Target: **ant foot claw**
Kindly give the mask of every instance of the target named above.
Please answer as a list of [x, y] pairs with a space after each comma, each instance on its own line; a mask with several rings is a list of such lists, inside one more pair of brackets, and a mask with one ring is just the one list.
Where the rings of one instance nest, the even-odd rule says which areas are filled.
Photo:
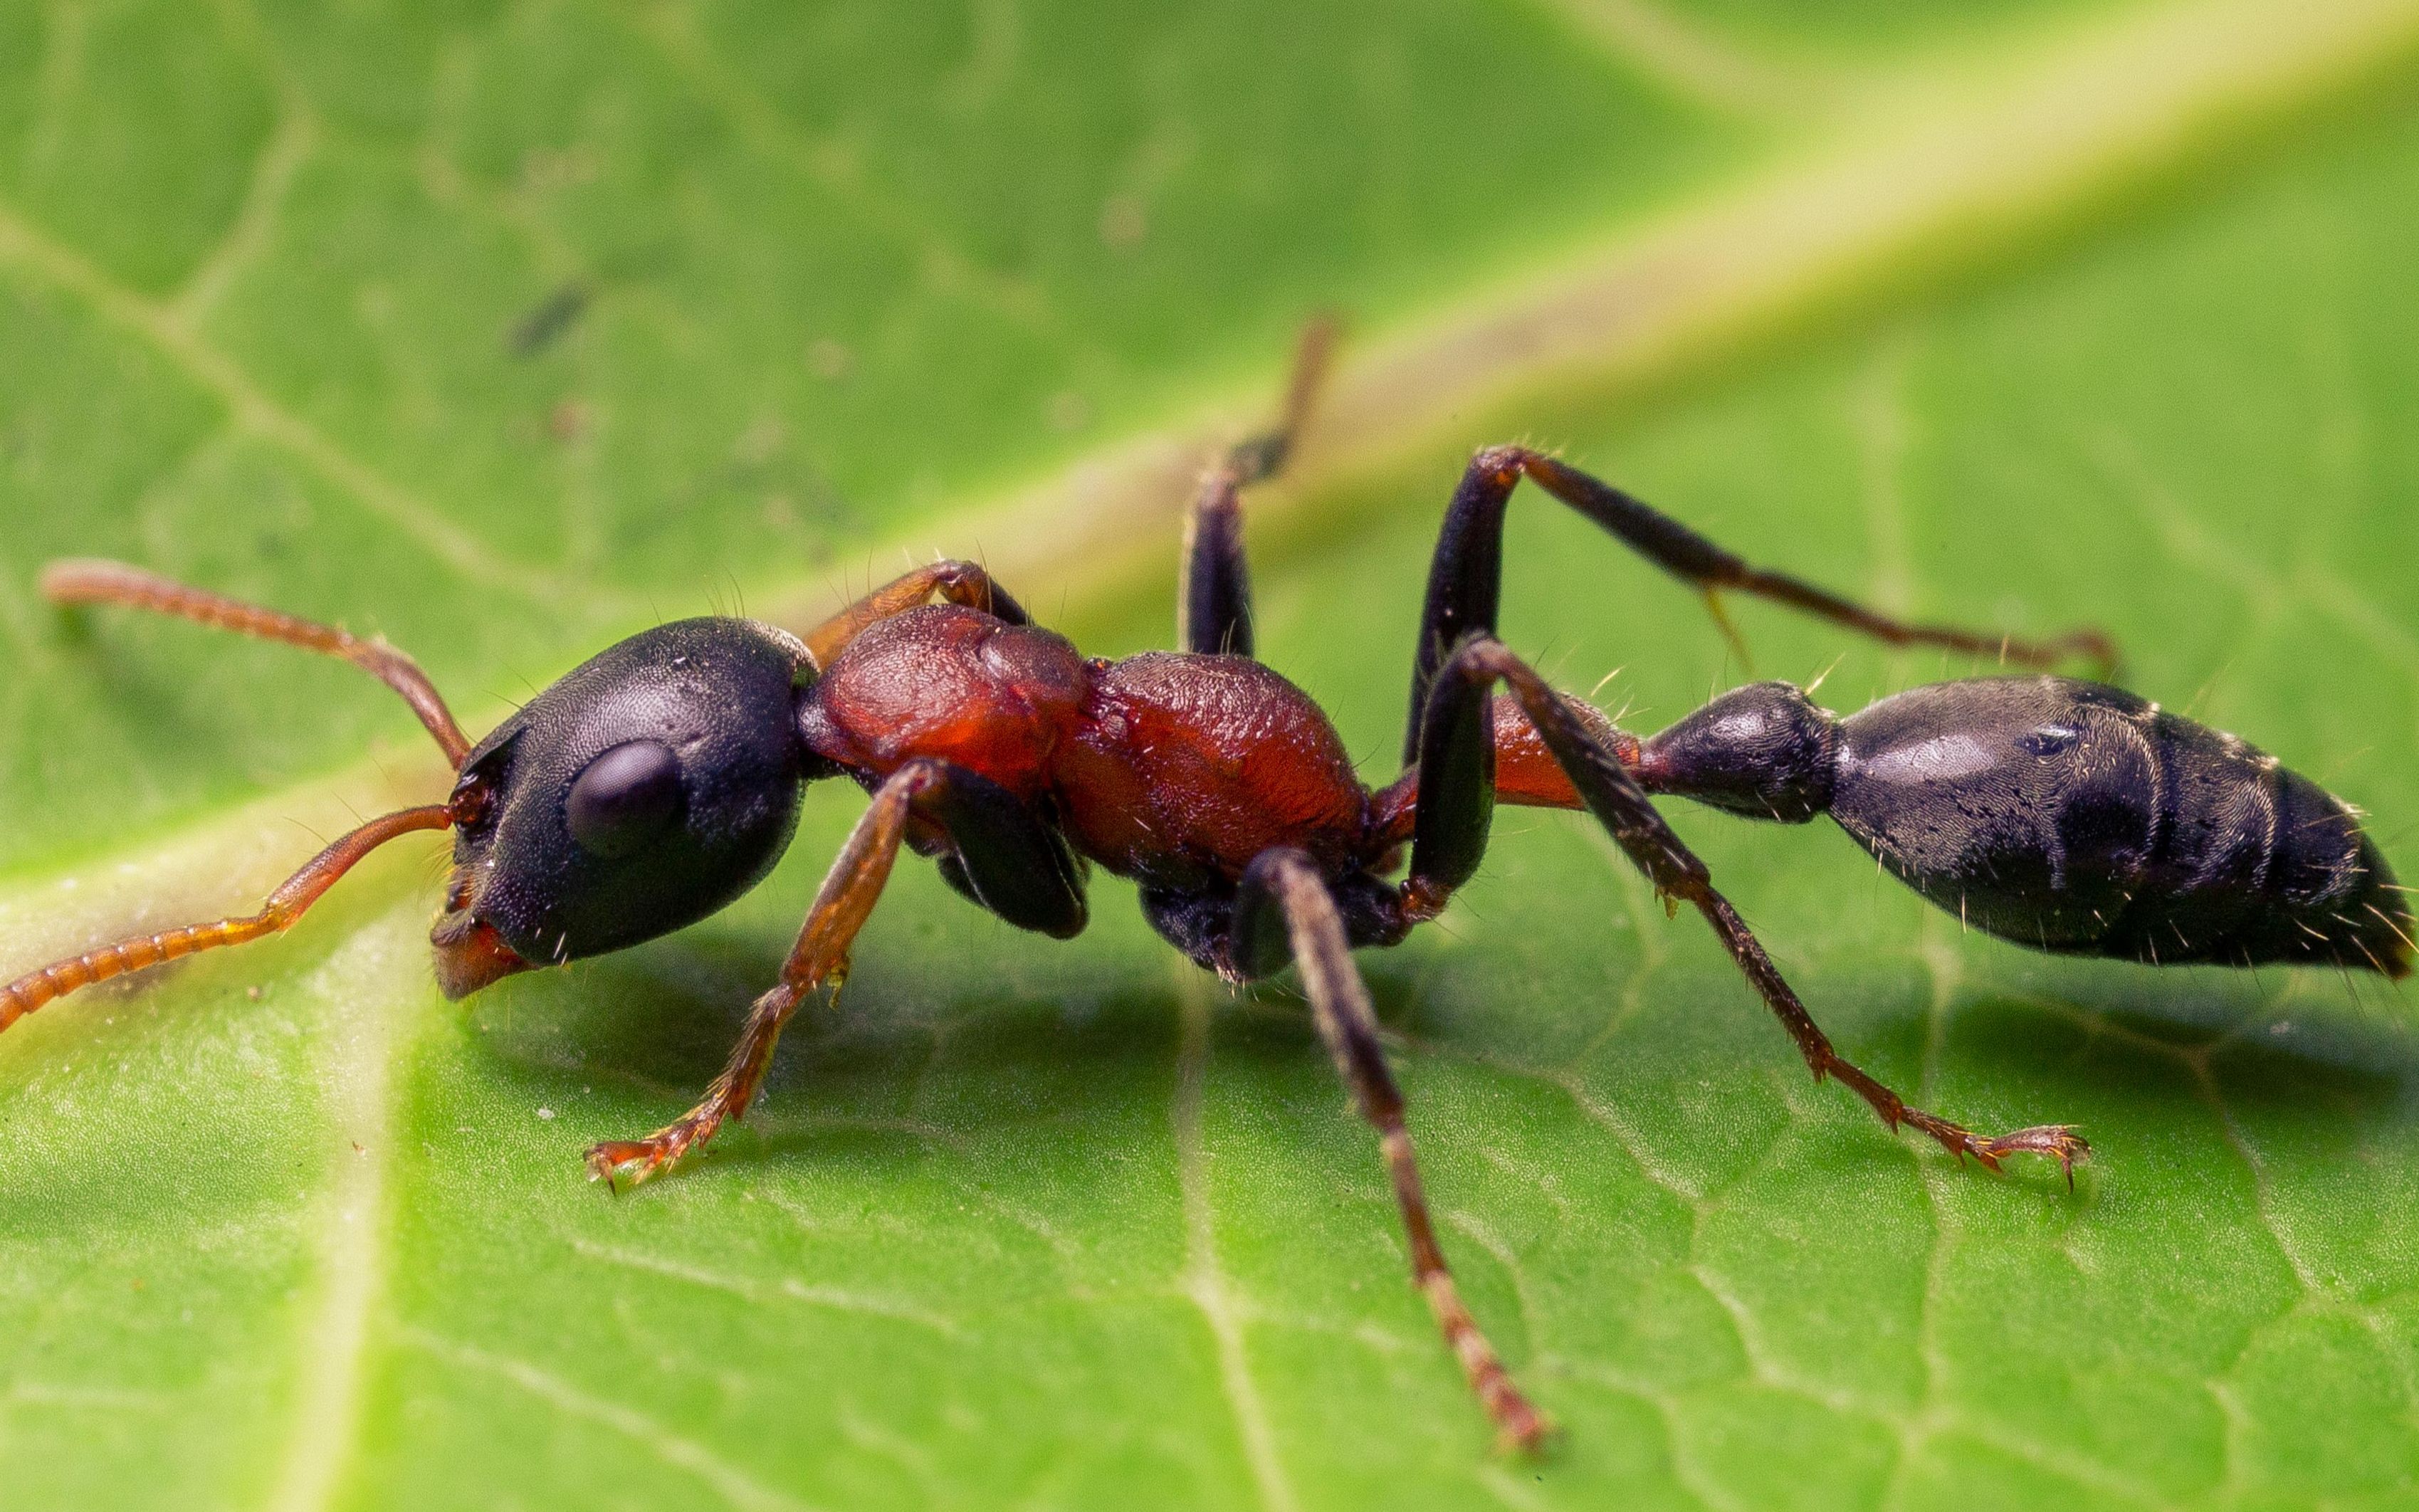
[[1986, 1165], [1997, 1170], [2001, 1157], [2020, 1153], [2038, 1153], [2057, 1160], [2072, 1191], [2075, 1163], [2088, 1156], [2089, 1144], [2070, 1126], [2045, 1125], [2021, 1129], [1995, 1138], [1976, 1140], [1975, 1153]]
[[1500, 1423], [1495, 1446], [1499, 1453], [1517, 1454], [1532, 1458], [1540, 1457], [1552, 1447], [1561, 1435], [1561, 1426], [1553, 1418], [1532, 1407], [1524, 1400], [1518, 1403], [1519, 1411]]
[[604, 1180], [618, 1194], [625, 1183], [635, 1187], [676, 1163], [694, 1144], [700, 1142], [705, 1131], [685, 1124], [676, 1124], [643, 1140], [604, 1142], [592, 1147], [584, 1155], [591, 1180]]

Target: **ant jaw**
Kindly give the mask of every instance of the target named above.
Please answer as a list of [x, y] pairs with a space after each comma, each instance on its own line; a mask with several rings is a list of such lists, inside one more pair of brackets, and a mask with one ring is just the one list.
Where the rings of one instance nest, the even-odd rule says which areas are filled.
[[459, 1000], [507, 976], [534, 968], [532, 964], [515, 951], [493, 927], [462, 910], [443, 915], [431, 933], [438, 982], [448, 1000]]

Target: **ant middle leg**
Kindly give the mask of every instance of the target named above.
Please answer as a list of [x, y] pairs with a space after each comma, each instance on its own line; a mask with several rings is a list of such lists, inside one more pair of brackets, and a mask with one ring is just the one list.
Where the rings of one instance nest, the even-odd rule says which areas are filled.
[[1265, 851], [1247, 868], [1238, 889], [1232, 928], [1234, 953], [1257, 972], [1278, 968], [1289, 954], [1300, 969], [1316, 1025], [1361, 1115], [1378, 1133], [1409, 1242], [1413, 1277], [1473, 1389], [1505, 1443], [1532, 1451], [1542, 1445], [1552, 1425], [1521, 1393], [1460, 1298], [1437, 1238], [1405, 1118], [1405, 1103], [1386, 1063], [1367, 990], [1350, 958], [1350, 942], [1333, 896], [1308, 854], [1287, 848]]
[[1241, 538], [1240, 488], [1277, 476], [1289, 458], [1307, 420], [1328, 366], [1338, 330], [1333, 320], [1322, 318], [1309, 324], [1300, 337], [1286, 397], [1275, 426], [1238, 443], [1205, 475], [1188, 514], [1182, 553], [1179, 625], [1179, 644], [1187, 652], [1250, 656], [1255, 651], [1246, 556]]
[[904, 764], [882, 784], [823, 882], [777, 984], [755, 1001], [726, 1067], [689, 1113], [643, 1139], [599, 1143], [586, 1154], [593, 1180], [644, 1181], [711, 1138], [723, 1123], [741, 1118], [759, 1088], [783, 1027], [802, 1002], [826, 984], [836, 993], [845, 978], [854, 941], [877, 903], [911, 828], [927, 831], [958, 867], [961, 889], [1013, 925], [1066, 938], [1081, 931], [1086, 919], [1082, 873], [1061, 838], [1009, 792], [968, 769], [926, 758]]
[[2066, 1125], [2035, 1126], [1996, 1136], [1981, 1135], [1905, 1103], [1895, 1091], [1840, 1056], [1727, 899], [1712, 887], [1709, 872], [1656, 810], [1630, 767], [1638, 758], [1606, 738], [1535, 671], [1489, 637], [1465, 639], [1440, 669], [1427, 702], [1418, 755], [1419, 774], [1410, 872], [1401, 888], [1408, 913], [1430, 918], [1475, 870], [1485, 846], [1493, 798], [1495, 752], [1489, 689], [1502, 682], [1588, 808], [1671, 907], [1684, 902], [1700, 911], [1750, 984], [1786, 1028], [1817, 1080], [1835, 1076], [1867, 1102], [1890, 1128], [1911, 1125], [1956, 1154], [1995, 1170], [2010, 1154], [2037, 1153], [2057, 1159], [2072, 1182], [2073, 1163], [2088, 1153], [2088, 1143]]
[[917, 796], [907, 841], [921, 853], [933, 856], [945, 882], [970, 901], [1015, 927], [1063, 940], [1083, 932], [1088, 919], [1086, 887], [1087, 868], [1061, 832], [1009, 789], [967, 768], [939, 762], [943, 779]]
[[1501, 591], [1502, 530], [1508, 501], [1524, 476], [1662, 569], [1702, 593], [1722, 631], [1746, 660], [1743, 646], [1721, 606], [1719, 594], [1733, 591], [1780, 603], [1893, 646], [1929, 645], [2039, 669], [2081, 656], [2112, 669], [2117, 656], [2111, 640], [2089, 627], [2043, 640], [2022, 639], [1943, 625], [1907, 623], [1783, 573], [1760, 568], [1622, 490], [1526, 447], [1505, 446], [1484, 449], [1472, 459], [1450, 504], [1430, 566], [1403, 752], [1406, 763], [1416, 753], [1428, 689], [1446, 655], [1469, 634], [1494, 635]]

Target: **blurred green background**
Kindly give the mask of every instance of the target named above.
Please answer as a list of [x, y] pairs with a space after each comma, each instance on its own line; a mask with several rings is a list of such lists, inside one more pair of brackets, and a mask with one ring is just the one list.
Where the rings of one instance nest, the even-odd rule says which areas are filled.
[[[1372, 781], [1390, 777], [1425, 550], [1468, 448], [1514, 438], [1556, 447], [1752, 556], [1907, 612], [2034, 631], [2095, 621], [2122, 640], [2132, 687], [2257, 742], [2368, 810], [2390, 856], [2419, 870], [2419, 4], [2134, 0], [1415, 0], [1256, 4], [0, 0], [0, 970], [251, 902], [354, 814], [442, 791], [409, 715], [352, 670], [135, 616], [60, 617], [30, 591], [48, 557], [111, 554], [406, 645], [478, 725], [611, 639], [668, 616], [744, 609], [794, 622], [933, 551], [982, 555], [1043, 618], [1103, 655], [1168, 643], [1177, 517], [1192, 471], [1271, 401], [1293, 331], [1320, 308], [1352, 321], [1347, 361], [1295, 478], [1252, 500], [1263, 655], [1329, 704]], [[1964, 1171], [1819, 1087], [1700, 927], [1672, 921], [1584, 822], [1507, 810], [1487, 870], [1437, 930], [1364, 960], [1466, 1294], [1565, 1440], [1542, 1462], [1500, 1458], [1411, 1288], [1383, 1175], [1287, 981], [1235, 999], [1157, 944], [1112, 878], [1073, 945], [1021, 937], [902, 867], [837, 1011], [792, 1030], [757, 1113], [679, 1175], [616, 1201], [580, 1179], [580, 1149], [662, 1124], [709, 1079], [862, 797], [818, 787], [790, 860], [740, 906], [671, 940], [443, 1004], [424, 956], [441, 846], [398, 844], [285, 937], [62, 1002], [0, 1038], [0, 1507], [2388, 1507], [2419, 1498], [2419, 1054], [2405, 996], [2373, 980], [2054, 962], [1959, 933], [1833, 834], [1673, 812], [1844, 1051], [1940, 1111], [1983, 1127], [2074, 1120], [2098, 1150], [2072, 1195], [2051, 1173]], [[1506, 638], [1646, 730], [1746, 676], [1687, 594], [1533, 499], [1512, 524]], [[1972, 668], [1741, 609], [1757, 674], [1814, 679], [1835, 707]]]

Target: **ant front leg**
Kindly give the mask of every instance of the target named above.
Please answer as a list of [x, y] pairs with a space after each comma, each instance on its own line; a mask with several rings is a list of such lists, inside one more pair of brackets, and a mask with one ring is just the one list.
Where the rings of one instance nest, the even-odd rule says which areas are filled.
[[826, 875], [776, 986], [755, 1001], [726, 1067], [691, 1111], [645, 1139], [600, 1143], [586, 1153], [593, 1179], [645, 1180], [711, 1138], [724, 1122], [741, 1118], [760, 1087], [779, 1036], [796, 1008], [819, 987], [838, 989], [845, 977], [852, 945], [879, 899], [912, 825], [921, 825], [940, 836], [962, 889], [1011, 924], [1066, 939], [1082, 931], [1086, 918], [1082, 872], [1061, 837], [1005, 789], [964, 768], [929, 758], [906, 764], [883, 783]]
[[760, 1086], [782, 1029], [802, 1000], [827, 982], [837, 989], [845, 975], [851, 948], [892, 872], [915, 796], [937, 779], [937, 764], [918, 762], [902, 767], [881, 786], [824, 878], [777, 985], [755, 1000], [727, 1065], [698, 1104], [679, 1119], [641, 1140], [599, 1143], [586, 1154], [592, 1178], [611, 1180], [625, 1173], [634, 1184], [653, 1176], [713, 1136], [724, 1121], [741, 1117]]
[[1251, 656], [1255, 650], [1246, 560], [1241, 536], [1240, 488], [1277, 476], [1292, 455], [1326, 372], [1337, 332], [1334, 322], [1321, 318], [1306, 327], [1299, 341], [1287, 395], [1276, 426], [1236, 444], [1204, 478], [1187, 517], [1180, 584], [1179, 639], [1185, 652]]
[[1549, 1422], [1520, 1392], [1460, 1298], [1438, 1241], [1404, 1116], [1405, 1103], [1386, 1063], [1376, 1021], [1333, 898], [1308, 854], [1292, 848], [1265, 851], [1247, 868], [1238, 889], [1232, 935], [1237, 960], [1250, 963], [1255, 974], [1277, 969], [1289, 954], [1300, 969], [1317, 1026], [1363, 1118], [1377, 1131], [1409, 1242], [1412, 1274], [1475, 1392], [1504, 1442], [1529, 1451], [1539, 1447], [1552, 1429]]
[[1493, 794], [1495, 750], [1487, 690], [1503, 682], [1587, 807], [1668, 903], [1687, 903], [1706, 919], [1739, 969], [1787, 1029], [1817, 1080], [1835, 1076], [1864, 1099], [1891, 1129], [1909, 1124], [1961, 1158], [1970, 1155], [1993, 1170], [2009, 1155], [2036, 1152], [2057, 1160], [2072, 1184], [2073, 1163], [2088, 1153], [2088, 1143], [2067, 1126], [2036, 1126], [1997, 1136], [1983, 1136], [1907, 1103], [1893, 1090], [1839, 1055], [1726, 898], [1713, 887], [1708, 871], [1656, 810], [1614, 742], [1606, 739], [1535, 671], [1489, 637], [1471, 637], [1441, 666], [1426, 704], [1421, 745], [1412, 856], [1403, 892], [1407, 909], [1429, 918], [1475, 869], [1484, 849]]
[[2040, 641], [1945, 625], [1904, 623], [1788, 575], [1761, 569], [1611, 485], [1524, 447], [1505, 446], [1483, 450], [1473, 458], [1453, 498], [1432, 561], [1415, 663], [1404, 750], [1406, 763], [1416, 754], [1428, 690], [1446, 655], [1468, 635], [1495, 633], [1501, 589], [1502, 528], [1508, 501], [1520, 478], [1527, 477], [1649, 561], [1701, 593], [1722, 631], [1746, 662], [1744, 647], [1721, 606], [1719, 594], [1733, 591], [1780, 603], [1893, 646], [1929, 645], [2040, 669], [2080, 655], [2114, 669], [2114, 645], [2099, 631], [2086, 628]]

